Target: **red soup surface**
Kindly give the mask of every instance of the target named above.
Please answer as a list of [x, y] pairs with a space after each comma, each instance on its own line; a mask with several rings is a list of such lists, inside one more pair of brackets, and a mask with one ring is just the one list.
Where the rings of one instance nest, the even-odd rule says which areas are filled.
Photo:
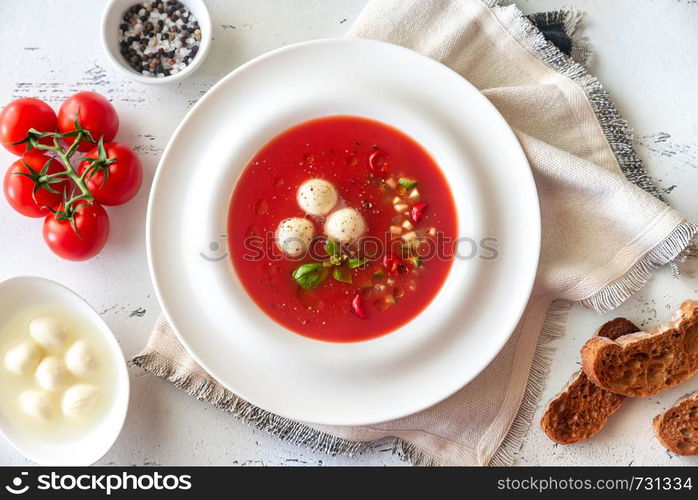
[[[430, 155], [414, 140], [392, 127], [376, 121], [352, 116], [333, 116], [308, 121], [281, 133], [262, 148], [244, 169], [234, 189], [228, 215], [229, 237], [232, 260], [237, 273], [248, 294], [267, 315], [288, 329], [314, 339], [337, 342], [354, 342], [374, 338], [398, 329], [420, 313], [433, 299], [446, 279], [452, 262], [456, 224], [455, 205], [446, 179]], [[316, 202], [307, 213], [299, 203], [309, 197]], [[305, 197], [299, 196], [299, 188], [313, 178], [305, 187]], [[280, 230], [280, 223], [295, 217]], [[319, 187], [316, 180], [327, 181]]]

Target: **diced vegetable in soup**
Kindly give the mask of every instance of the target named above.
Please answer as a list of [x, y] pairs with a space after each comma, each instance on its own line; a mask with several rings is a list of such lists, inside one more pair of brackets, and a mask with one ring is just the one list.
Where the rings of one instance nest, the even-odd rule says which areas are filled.
[[457, 218], [450, 189], [439, 167], [422, 147], [404, 133], [380, 122], [352, 116], [332, 116], [303, 123], [280, 134], [263, 147], [246, 166], [234, 189], [229, 212], [229, 233], [232, 261], [241, 282], [255, 303], [271, 318], [293, 332], [315, 339], [338, 342], [353, 342], [371, 339], [399, 329], [425, 309], [432, 301], [445, 281], [452, 263]]

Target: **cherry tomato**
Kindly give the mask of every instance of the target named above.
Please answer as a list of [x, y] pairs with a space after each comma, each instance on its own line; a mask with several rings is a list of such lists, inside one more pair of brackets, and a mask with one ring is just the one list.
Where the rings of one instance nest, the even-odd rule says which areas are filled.
[[[35, 183], [32, 179], [22, 174], [29, 174], [30, 170], [25, 166], [28, 165], [37, 172], [41, 173], [44, 166], [50, 157], [36, 150], [32, 150], [25, 154], [22, 158], [17, 160], [9, 167], [4, 178], [3, 188], [7, 201], [17, 212], [28, 217], [44, 217], [50, 212], [46, 207], [57, 208], [63, 199], [62, 193], [70, 186], [64, 181], [51, 184], [50, 187], [58, 193], [53, 193], [41, 186], [34, 194]], [[55, 159], [50, 163], [46, 174], [54, 174], [64, 170], [62, 165]]]
[[[379, 150], [375, 150], [369, 157], [369, 164], [372, 170], [377, 171], [381, 173], [385, 173], [388, 169], [388, 165], [386, 160], [382, 158], [382, 154]], [[379, 161], [382, 159], [384, 161]]]
[[105, 246], [109, 232], [109, 218], [103, 207], [95, 202], [90, 204], [81, 199], [73, 215], [77, 234], [73, 228], [69, 220], [59, 220], [53, 212], [47, 216], [43, 225], [43, 237], [50, 249], [61, 258], [72, 261], [81, 261], [89, 259], [97, 255]]
[[[107, 166], [108, 174], [105, 181], [105, 170], [96, 169], [87, 174], [86, 180], [88, 188], [94, 196], [95, 200], [104, 205], [109, 206], [121, 205], [132, 199], [140, 189], [143, 178], [143, 171], [141, 163], [137, 155], [129, 148], [123, 144], [116, 142], [103, 144], [107, 158], [117, 160]], [[80, 176], [90, 166], [90, 162], [84, 161], [78, 167]], [[98, 148], [94, 148], [84, 156], [90, 158], [99, 158]]]
[[366, 319], [369, 317], [366, 313], [364, 308], [363, 301], [360, 294], [356, 294], [352, 301], [352, 309], [357, 316], [362, 319]]
[[383, 256], [383, 265], [386, 269], [391, 277], [396, 277], [399, 273], [399, 269], [401, 265], [404, 265], [404, 261], [398, 256], [394, 253], [389, 253]]
[[[15, 145], [11, 143], [19, 142], [25, 138], [29, 129], [33, 128], [41, 132], [54, 132], [57, 128], [57, 117], [52, 108], [42, 100], [34, 98], [20, 98], [9, 103], [0, 112], [0, 141], [7, 150], [19, 157], [26, 152], [27, 143]], [[45, 138], [39, 142], [49, 145], [53, 144], [53, 139]]]
[[411, 210], [411, 217], [415, 223], [419, 222], [423, 217], [428, 206], [428, 204], [426, 203], [421, 202], [414, 205]]
[[[119, 127], [119, 120], [116, 110], [106, 98], [95, 92], [83, 91], [75, 94], [63, 102], [58, 114], [58, 129], [63, 134], [75, 130], [75, 120], [77, 116], [79, 125], [90, 132], [93, 140], [97, 141], [101, 138], [106, 142], [112, 141], [116, 135]], [[83, 139], [78, 147], [78, 151], [86, 151], [94, 147], [93, 143]], [[66, 138], [66, 143], [71, 146], [75, 138]]]

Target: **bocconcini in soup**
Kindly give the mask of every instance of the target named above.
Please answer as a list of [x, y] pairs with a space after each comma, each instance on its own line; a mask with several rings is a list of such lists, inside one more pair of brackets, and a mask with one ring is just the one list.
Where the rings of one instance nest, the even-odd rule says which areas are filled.
[[310, 179], [302, 184], [298, 189], [297, 198], [300, 208], [308, 214], [316, 216], [325, 216], [336, 206], [339, 197], [337, 191], [332, 183], [322, 179]]
[[280, 223], [276, 233], [276, 240], [279, 247], [285, 254], [291, 257], [298, 257], [306, 251], [314, 235], [314, 226], [312, 222], [306, 219], [297, 217], [293, 217], [284, 220]]

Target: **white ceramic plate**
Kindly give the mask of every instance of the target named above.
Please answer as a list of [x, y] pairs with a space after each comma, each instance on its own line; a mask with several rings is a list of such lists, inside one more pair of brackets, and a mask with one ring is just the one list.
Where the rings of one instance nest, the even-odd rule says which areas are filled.
[[[373, 41], [319, 40], [282, 48], [251, 61], [225, 77], [202, 98], [178, 127], [161, 159], [149, 202], [147, 237], [149, 262], [154, 284], [165, 313], [188, 351], [206, 370], [229, 389], [254, 404], [285, 417], [322, 424], [358, 425], [380, 422], [410, 414], [441, 401], [473, 379], [497, 354], [518, 322], [529, 296], [537, 266], [540, 242], [540, 218], [536, 191], [529, 165], [511, 129], [486, 98], [460, 76], [438, 63], [401, 47]], [[258, 309], [241, 286], [225, 251], [227, 205], [236, 179], [254, 153], [280, 132], [307, 119], [336, 114], [358, 115], [386, 122], [409, 134], [432, 154], [450, 182], [459, 215], [459, 236], [479, 241], [485, 237], [497, 238], [498, 259], [457, 259], [442, 290], [423, 313], [400, 330], [370, 341], [348, 344], [324, 343], [285, 330]], [[467, 241], [461, 247], [463, 256], [471, 252]]]

